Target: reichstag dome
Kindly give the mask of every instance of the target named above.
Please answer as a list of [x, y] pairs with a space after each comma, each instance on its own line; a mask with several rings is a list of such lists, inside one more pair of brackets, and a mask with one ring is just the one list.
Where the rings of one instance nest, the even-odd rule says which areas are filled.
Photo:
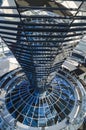
[[[72, 73], [66, 69], [62, 67], [62, 65], [68, 56], [72, 53], [73, 49], [77, 46], [80, 41], [86, 34], [86, 0], [0, 0], [0, 35], [1, 41], [3, 41], [2, 45], [6, 45], [9, 49], [11, 54], [18, 63], [18, 67], [8, 72], [4, 72], [0, 77], [0, 130], [86, 130], [80, 128], [86, 119], [86, 91], [85, 89], [86, 85], [80, 81], [78, 76], [74, 73]], [[2, 67], [7, 64], [2, 63]], [[82, 66], [79, 63], [78, 67]], [[0, 65], [2, 62], [0, 60]]]

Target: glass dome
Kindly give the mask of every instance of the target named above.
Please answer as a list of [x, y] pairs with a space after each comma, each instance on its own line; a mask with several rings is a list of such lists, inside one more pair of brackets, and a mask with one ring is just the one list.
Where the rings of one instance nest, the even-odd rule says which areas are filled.
[[68, 117], [68, 116], [71, 112], [74, 106], [75, 98], [74, 93], [74, 89], [71, 85], [65, 78], [58, 74], [56, 74], [56, 76], [52, 79], [51, 83], [47, 88], [46, 86], [46, 91], [43, 92], [42, 89], [40, 94], [40, 90], [34, 87], [29, 85], [27, 81], [23, 81], [18, 85], [6, 94], [5, 100], [7, 109], [16, 120], [26, 125], [33, 127], [45, 127], [54, 125], [60, 122], [66, 118]]
[[[67, 5], [65, 0], [61, 3], [55, 1], [45, 0], [41, 3], [41, 1], [37, 0], [37, 4], [38, 5], [34, 6], [36, 1], [29, 1], [27, 4], [27, 1], [12, 0], [12, 4], [9, 0], [6, 0], [0, 10], [2, 11], [1, 15], [0, 28], [0, 34], [15, 57], [20, 64], [21, 68], [15, 70], [5, 75], [0, 78], [0, 82], [1, 94], [3, 98], [2, 104], [3, 108], [1, 112], [2, 118], [5, 119], [12, 128], [17, 127], [16, 129], [35, 130], [44, 129], [49, 130], [53, 129], [55, 130], [59, 130], [70, 128], [73, 123], [76, 122], [78, 116], [82, 112], [84, 103], [83, 98], [85, 94], [82, 84], [74, 77], [74, 78], [67, 72], [59, 71], [59, 69], [62, 69], [61, 66], [62, 63], [68, 55], [65, 57], [65, 50], [67, 54], [71, 52], [68, 51], [73, 49], [83, 35], [85, 30], [85, 22], [83, 23], [86, 17], [81, 15], [83, 11], [82, 6], [85, 2], [80, 2], [80, 4], [76, 4], [73, 8], [72, 5], [68, 2], [70, 6]], [[83, 112], [82, 119], [84, 115]], [[42, 6], [39, 6], [40, 3]], [[80, 119], [79, 122], [80, 125]]]

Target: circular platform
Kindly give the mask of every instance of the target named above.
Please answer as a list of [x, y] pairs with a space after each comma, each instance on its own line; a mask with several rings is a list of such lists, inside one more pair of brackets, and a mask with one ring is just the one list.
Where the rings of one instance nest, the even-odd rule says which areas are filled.
[[52, 79], [51, 84], [47, 86], [46, 91], [42, 92], [41, 91], [38, 87], [38, 89], [34, 86], [30, 86], [26, 80], [24, 79], [23, 78], [22, 82], [17, 85], [14, 86], [16, 87], [12, 87], [13, 89], [9, 91], [8, 92], [5, 97], [6, 106], [9, 112], [16, 120], [26, 125], [34, 127], [45, 127], [55, 125], [55, 124], [60, 122], [64, 119], [68, 117], [68, 116], [71, 112], [74, 106], [75, 99], [73, 87], [71, 85], [67, 80], [60, 75], [59, 74], [55, 74], [57, 75]]
[[[81, 92], [77, 86], [76, 88], [77, 84], [70, 75], [68, 75], [62, 71], [59, 71], [50, 75], [50, 79], [47, 86], [46, 87], [45, 91], [41, 91], [41, 87], [40, 89], [34, 86], [31, 86], [29, 82], [24, 73], [23, 73], [21, 68], [19, 68], [5, 75], [0, 79], [1, 83], [0, 87], [1, 89], [1, 93], [3, 96], [5, 100], [5, 107], [2, 113], [3, 116], [2, 117], [10, 123], [15, 125], [15, 121], [17, 124], [17, 125], [19, 128], [19, 130], [23, 124], [24, 129], [27, 130], [28, 127], [31, 127], [31, 130], [33, 130], [33, 128], [39, 128], [43, 127], [52, 129], [52, 127], [56, 129], [59, 128], [59, 130], [62, 128], [66, 127], [66, 125], [69, 125], [72, 120], [76, 121], [72, 118], [76, 118], [80, 110], [82, 102], [80, 101], [82, 96]], [[79, 107], [80, 105], [80, 109]]]

